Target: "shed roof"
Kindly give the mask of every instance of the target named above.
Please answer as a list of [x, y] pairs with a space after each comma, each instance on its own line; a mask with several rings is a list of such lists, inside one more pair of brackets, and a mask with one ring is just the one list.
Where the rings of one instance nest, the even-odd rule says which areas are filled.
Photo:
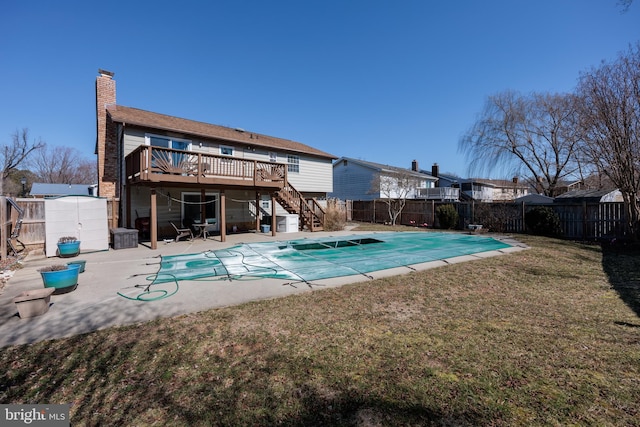
[[555, 202], [566, 202], [580, 200], [586, 200], [604, 202], [621, 202], [623, 201], [621, 193], [619, 190], [573, 190], [556, 197]]
[[89, 184], [72, 184], [50, 183], [33, 183], [31, 188], [30, 195], [35, 196], [56, 196], [79, 195], [94, 196], [94, 186]]
[[259, 147], [295, 152], [334, 160], [336, 156], [295, 141], [273, 137], [237, 128], [232, 128], [161, 114], [119, 105], [107, 106], [108, 113], [114, 122], [146, 128], [177, 132], [207, 139], [216, 139]]
[[518, 203], [533, 204], [551, 204], [554, 202], [554, 198], [540, 194], [530, 194], [516, 198], [514, 202]]

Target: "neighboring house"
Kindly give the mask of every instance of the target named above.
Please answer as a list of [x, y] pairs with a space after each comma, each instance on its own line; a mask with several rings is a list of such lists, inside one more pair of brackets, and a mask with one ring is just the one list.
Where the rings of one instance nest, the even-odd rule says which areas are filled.
[[421, 195], [424, 190], [434, 188], [437, 178], [417, 170], [417, 162], [414, 161], [412, 169], [407, 169], [346, 157], [342, 157], [333, 163], [333, 191], [329, 196], [343, 200], [372, 200], [389, 197], [394, 198], [402, 196], [394, 193], [392, 186], [387, 187], [390, 194], [386, 194], [385, 185], [389, 180], [399, 176], [406, 177], [416, 184], [410, 188], [406, 198], [411, 199], [423, 198]]
[[459, 181], [458, 185], [462, 194], [468, 199], [481, 202], [506, 202], [513, 201], [518, 198], [529, 194], [530, 190], [528, 185], [519, 183], [517, 177], [512, 180], [506, 180], [484, 179], [471, 178], [469, 179], [463, 179]]
[[[588, 189], [584, 181], [580, 180], [573, 181], [559, 180], [554, 189], [554, 193], [556, 197], [560, 195], [571, 191]], [[533, 185], [535, 191], [540, 194], [544, 193], [544, 189], [548, 187], [548, 185], [544, 179], [541, 177], [537, 184]]]
[[40, 198], [66, 196], [97, 196], [97, 185], [81, 184], [66, 184], [44, 183], [33, 183], [31, 190], [29, 193], [32, 197]]
[[156, 247], [158, 237], [176, 235], [171, 223], [179, 227], [198, 221], [214, 224], [224, 241], [227, 231], [259, 229], [260, 221], [270, 221], [272, 234], [276, 232], [276, 214], [299, 215], [299, 224], [312, 231], [322, 229], [324, 211], [315, 199], [325, 198], [332, 190], [332, 162], [336, 156], [298, 142], [230, 128], [117, 105], [115, 83], [112, 72], [100, 70], [96, 82], [98, 181], [98, 196], [120, 197], [120, 221], [122, 226], [130, 227], [136, 223], [148, 223], [152, 249]]
[[[426, 189], [422, 195], [424, 199], [443, 201], [455, 202], [459, 201], [460, 196], [460, 192], [458, 184], [461, 180], [461, 178], [453, 175], [440, 173], [438, 163], [433, 163], [430, 174], [436, 179], [437, 177], [436, 188]], [[424, 173], [429, 173], [428, 171], [422, 170], [420, 171]]]
[[455, 189], [456, 193], [445, 194], [450, 198], [444, 200], [458, 201], [458, 197], [463, 200], [472, 200], [482, 202], [496, 202], [513, 201], [518, 198], [526, 195], [530, 193], [528, 184], [521, 184], [517, 178], [510, 180], [476, 179], [478, 178], [462, 178], [457, 176], [446, 174], [441, 174], [437, 162], [432, 166], [431, 175], [438, 178], [438, 182], [437, 186], [442, 189], [449, 188]]

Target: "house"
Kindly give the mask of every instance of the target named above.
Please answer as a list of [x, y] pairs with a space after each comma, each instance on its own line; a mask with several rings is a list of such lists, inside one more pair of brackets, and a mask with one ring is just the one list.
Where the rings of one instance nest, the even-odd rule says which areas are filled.
[[238, 128], [230, 128], [119, 105], [116, 101], [116, 83], [111, 72], [100, 69], [96, 81], [98, 196], [120, 198], [120, 224], [128, 229], [137, 224], [139, 231], [148, 231], [152, 249], [156, 248], [158, 237], [174, 237], [176, 232], [173, 226], [186, 227], [199, 222], [214, 226], [224, 242], [227, 233], [240, 230], [260, 230], [261, 222], [268, 222], [275, 236], [277, 215], [297, 215], [299, 226], [313, 231], [322, 229], [324, 210], [318, 199], [324, 199], [332, 190], [332, 163], [336, 156], [298, 142], [269, 136]]
[[67, 184], [45, 183], [33, 183], [30, 193], [32, 197], [40, 198], [66, 196], [97, 196], [97, 185], [93, 184], [92, 185], [86, 184]]
[[518, 198], [529, 194], [530, 189], [528, 185], [519, 183], [518, 178], [512, 180], [484, 179], [472, 178], [460, 180], [458, 184], [463, 198], [480, 202], [511, 202]]
[[[423, 198], [430, 200], [439, 201], [455, 202], [459, 201], [460, 195], [460, 190], [458, 184], [462, 178], [449, 174], [440, 173], [439, 166], [436, 162], [432, 166], [430, 173], [437, 180], [435, 184], [436, 188], [427, 189], [422, 193]], [[422, 170], [420, 171], [424, 173], [429, 173], [428, 171]]]
[[[333, 191], [329, 196], [344, 200], [373, 200], [383, 198], [400, 198], [415, 199], [420, 198], [423, 190], [433, 188], [437, 179], [428, 174], [418, 171], [415, 160], [412, 170], [346, 157], [342, 157], [333, 163]], [[404, 190], [391, 183], [399, 177], [406, 178], [410, 184]]]
[[[513, 201], [517, 198], [529, 194], [530, 190], [528, 185], [520, 183], [516, 176], [511, 180], [481, 179], [475, 178], [461, 178], [456, 176], [440, 173], [438, 164], [436, 162], [432, 167], [431, 175], [438, 178], [438, 187], [443, 188], [452, 188], [459, 189], [460, 195], [460, 199], [464, 200], [484, 202], [498, 202]], [[457, 202], [457, 198], [453, 199], [450, 199]]]

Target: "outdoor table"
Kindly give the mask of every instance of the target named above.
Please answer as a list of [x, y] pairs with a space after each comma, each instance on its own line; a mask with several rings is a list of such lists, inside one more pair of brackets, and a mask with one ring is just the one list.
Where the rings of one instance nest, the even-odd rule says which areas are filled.
[[211, 224], [205, 223], [194, 223], [193, 226], [198, 228], [199, 230], [199, 232], [197, 236], [195, 237], [201, 237], [206, 240], [207, 236], [206, 228], [210, 226], [211, 226]]

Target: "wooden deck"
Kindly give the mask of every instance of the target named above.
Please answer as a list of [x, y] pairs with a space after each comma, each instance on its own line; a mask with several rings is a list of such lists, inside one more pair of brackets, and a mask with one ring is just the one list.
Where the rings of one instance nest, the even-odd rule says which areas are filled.
[[248, 187], [278, 189], [283, 188], [286, 183], [286, 164], [244, 159], [157, 147], [142, 145], [125, 157], [126, 174], [127, 184], [139, 183], [192, 184]]

